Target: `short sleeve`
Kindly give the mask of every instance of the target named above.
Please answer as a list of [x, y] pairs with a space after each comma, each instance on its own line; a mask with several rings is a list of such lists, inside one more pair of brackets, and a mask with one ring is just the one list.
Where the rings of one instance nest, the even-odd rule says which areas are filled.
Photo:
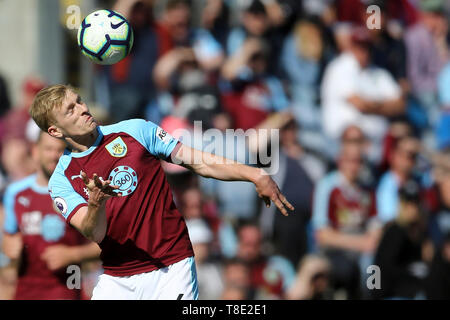
[[119, 122], [120, 128], [115, 128], [129, 134], [146, 148], [148, 152], [155, 156], [164, 160], [170, 159], [171, 154], [177, 145], [179, 141], [172, 136], [167, 132], [152, 122], [140, 119], [134, 119], [132, 120], [127, 120], [120, 123]]
[[11, 188], [7, 188], [4, 195], [3, 200], [5, 215], [4, 227], [3, 228], [6, 233], [10, 234], [14, 234], [18, 232], [18, 225], [16, 216], [14, 208], [15, 196], [15, 192]]
[[67, 178], [62, 172], [57, 172], [56, 169], [49, 182], [49, 192], [55, 206], [66, 220], [69, 223], [71, 218], [82, 206], [87, 206], [87, 202], [80, 194], [75, 191]]

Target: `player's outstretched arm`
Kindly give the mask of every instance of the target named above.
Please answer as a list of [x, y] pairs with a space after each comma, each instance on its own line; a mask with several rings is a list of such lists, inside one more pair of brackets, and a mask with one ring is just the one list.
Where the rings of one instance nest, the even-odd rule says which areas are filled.
[[288, 215], [287, 209], [294, 210], [294, 208], [287, 200], [271, 177], [265, 173], [263, 169], [249, 166], [215, 155], [197, 150], [183, 144], [174, 156], [173, 162], [181, 165], [204, 177], [227, 181], [248, 181], [254, 183], [259, 197], [263, 199], [268, 208], [272, 200], [283, 215]]
[[87, 238], [92, 241], [99, 243], [102, 241], [106, 234], [107, 223], [105, 210], [106, 202], [109, 198], [116, 196], [120, 196], [120, 194], [113, 192], [119, 187], [110, 185], [111, 181], [102, 181], [95, 173], [92, 179], [87, 177], [86, 173], [82, 172], [80, 173], [89, 193], [88, 205], [80, 208], [73, 216], [70, 223], [77, 229]]

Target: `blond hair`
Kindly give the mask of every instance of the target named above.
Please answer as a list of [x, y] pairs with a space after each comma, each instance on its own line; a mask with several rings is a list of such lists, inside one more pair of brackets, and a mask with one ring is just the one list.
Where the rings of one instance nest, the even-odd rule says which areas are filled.
[[30, 110], [30, 115], [39, 127], [43, 131], [47, 132], [49, 127], [54, 124], [55, 120], [52, 114], [52, 111], [61, 108], [68, 91], [75, 91], [70, 85], [53, 85], [43, 89], [39, 91], [35, 97]]

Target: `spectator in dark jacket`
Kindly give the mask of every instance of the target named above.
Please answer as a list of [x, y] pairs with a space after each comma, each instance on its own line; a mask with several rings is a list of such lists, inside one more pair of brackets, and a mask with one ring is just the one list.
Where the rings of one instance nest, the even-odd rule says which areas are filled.
[[421, 209], [419, 201], [420, 186], [411, 179], [401, 187], [399, 191], [400, 202], [399, 211], [397, 218], [386, 225], [379, 245], [376, 252], [375, 259], [375, 265], [379, 266], [381, 273], [381, 289], [371, 291], [375, 299], [412, 299], [420, 297], [423, 293], [423, 280], [427, 273], [427, 268], [423, 256], [424, 249], [426, 242], [426, 231], [425, 218]]

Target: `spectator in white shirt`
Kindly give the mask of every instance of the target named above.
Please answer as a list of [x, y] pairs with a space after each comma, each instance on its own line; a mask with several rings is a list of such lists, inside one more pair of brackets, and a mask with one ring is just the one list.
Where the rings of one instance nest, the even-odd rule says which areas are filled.
[[363, 28], [355, 28], [352, 33], [350, 47], [331, 62], [326, 68], [321, 90], [322, 102], [322, 113], [323, 127], [326, 135], [333, 140], [337, 141], [345, 128], [352, 124], [361, 127], [372, 143], [369, 152], [370, 161], [377, 163], [380, 159], [381, 153], [381, 142], [387, 132], [389, 117], [402, 114], [405, 108], [405, 104], [400, 87], [388, 71], [371, 65], [369, 32]]

